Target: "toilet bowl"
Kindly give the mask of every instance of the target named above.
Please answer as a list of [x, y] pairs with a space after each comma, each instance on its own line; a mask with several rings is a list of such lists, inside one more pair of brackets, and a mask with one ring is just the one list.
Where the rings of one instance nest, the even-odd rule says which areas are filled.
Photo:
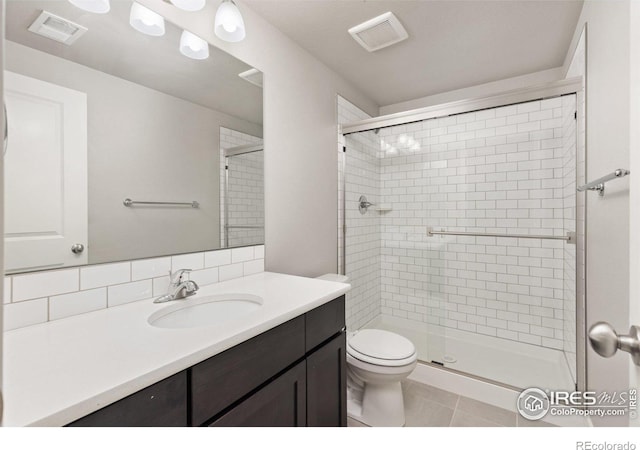
[[347, 338], [347, 416], [371, 426], [405, 426], [404, 404], [401, 383], [414, 369], [417, 363], [417, 355], [415, 347], [411, 341], [395, 333], [374, 329], [363, 329], [350, 334]]

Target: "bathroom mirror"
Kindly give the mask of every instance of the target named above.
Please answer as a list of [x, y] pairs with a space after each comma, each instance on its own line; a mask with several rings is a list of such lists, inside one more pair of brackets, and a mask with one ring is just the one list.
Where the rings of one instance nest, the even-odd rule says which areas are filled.
[[152, 15], [139, 22], [147, 31], [161, 36], [144, 35], [130, 25], [132, 7], [137, 8], [131, 0], [111, 0], [111, 10], [105, 14], [87, 13], [65, 0], [7, 0], [6, 5], [5, 89], [9, 126], [9, 143], [5, 161], [5, 268], [12, 273], [159, 256], [263, 243], [264, 229], [262, 118], [262, 73], [192, 35], [183, 37], [183, 30]]

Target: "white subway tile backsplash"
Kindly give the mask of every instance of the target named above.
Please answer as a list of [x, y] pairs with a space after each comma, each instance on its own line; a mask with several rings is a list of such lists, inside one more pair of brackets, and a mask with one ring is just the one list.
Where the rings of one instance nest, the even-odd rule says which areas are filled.
[[210, 284], [217, 283], [219, 280], [219, 270], [216, 266], [212, 268], [209, 268], [193, 271], [189, 274], [189, 279], [195, 281], [198, 285], [203, 286]]
[[56, 320], [71, 316], [106, 308], [107, 306], [107, 288], [103, 287], [101, 288], [50, 297], [49, 300], [49, 320]]
[[136, 281], [151, 278], [168, 275], [171, 269], [171, 257], [164, 257], [160, 258], [156, 258], [133, 261], [131, 264], [132, 281]]
[[3, 303], [7, 303], [11, 302], [11, 296], [12, 282], [11, 277], [5, 277], [4, 279], [3, 294]]
[[243, 263], [238, 263], [236, 264], [227, 265], [219, 267], [219, 280], [224, 281], [236, 278], [243, 277]]
[[164, 277], [160, 277], [152, 279], [153, 296], [158, 297], [167, 294], [170, 282], [169, 275]]
[[243, 265], [244, 276], [252, 275], [253, 274], [260, 273], [264, 271], [264, 259], [257, 259], [252, 261], [244, 262]]
[[108, 307], [111, 307], [139, 300], [151, 298], [153, 296], [152, 285], [152, 280], [143, 280], [134, 282], [116, 285], [108, 287]]
[[[203, 286], [225, 280], [264, 271], [264, 245], [250, 247], [252, 259], [231, 265], [231, 249], [125, 262], [7, 276], [4, 281], [5, 297], [5, 307], [9, 311], [5, 316], [6, 323], [12, 329], [93, 311], [166, 294], [168, 289], [169, 281], [168, 272], [172, 263], [178, 268], [195, 268], [190, 277]], [[237, 257], [244, 259], [250, 252], [246, 250]], [[205, 260], [213, 267], [203, 268]], [[217, 265], [222, 265], [225, 269], [219, 269]], [[13, 303], [11, 296], [13, 290]]]
[[80, 269], [80, 289], [83, 290], [120, 283], [128, 282], [131, 278], [131, 266], [129, 262], [123, 262], [125, 263], [106, 264], [84, 267]]
[[77, 291], [79, 288], [79, 269], [65, 269], [61, 270], [56, 270], [40, 272], [29, 274], [12, 276], [12, 300], [13, 302]]
[[3, 327], [4, 331], [8, 331], [19, 328], [46, 322], [48, 319], [48, 302], [46, 298], [41, 298], [5, 305], [4, 304], [3, 315]]
[[171, 270], [175, 272], [180, 269], [187, 269], [196, 270], [204, 268], [204, 253], [193, 253], [189, 254], [177, 255], [171, 257]]
[[231, 264], [231, 252], [230, 248], [225, 250], [219, 250], [215, 251], [205, 252], [204, 256], [205, 258], [205, 267], [216, 267]]
[[248, 261], [252, 260], [254, 257], [254, 247], [242, 247], [240, 248], [235, 248], [231, 250], [232, 258], [232, 263], [236, 263]]

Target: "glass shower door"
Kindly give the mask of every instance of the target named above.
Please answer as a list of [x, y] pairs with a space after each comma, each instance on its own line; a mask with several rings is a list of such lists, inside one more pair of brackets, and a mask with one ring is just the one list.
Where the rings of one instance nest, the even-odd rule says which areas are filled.
[[223, 214], [224, 218], [223, 243], [225, 248], [260, 244], [264, 243], [264, 197], [263, 193], [264, 177], [263, 150], [252, 150], [228, 154], [225, 159], [225, 174]]
[[426, 227], [421, 227], [423, 210], [410, 204], [404, 197], [412, 191], [422, 190], [422, 182], [408, 181], [405, 176], [392, 173], [395, 164], [415, 164], [406, 160], [407, 154], [392, 151], [386, 146], [383, 137], [390, 129], [347, 135], [343, 181], [344, 197], [345, 265], [352, 287], [346, 298], [347, 329], [374, 328], [387, 330], [401, 335], [412, 341], [417, 350], [419, 360], [440, 362], [444, 351], [444, 340], [438, 331], [440, 318], [445, 315], [442, 302], [429, 296], [428, 280], [439, 270], [437, 260], [428, 258], [436, 250], [427, 241]]

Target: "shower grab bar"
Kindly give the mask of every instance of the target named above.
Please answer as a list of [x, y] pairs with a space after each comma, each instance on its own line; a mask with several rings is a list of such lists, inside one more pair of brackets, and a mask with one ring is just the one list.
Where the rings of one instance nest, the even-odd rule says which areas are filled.
[[131, 207], [135, 205], [158, 205], [181, 206], [190, 206], [193, 208], [199, 208], [200, 204], [196, 201], [188, 202], [169, 202], [147, 201], [135, 201], [127, 197], [123, 202], [124, 207]]
[[225, 228], [229, 228], [246, 229], [262, 229], [265, 227], [263, 226], [242, 226], [238, 225], [238, 226], [229, 225], [225, 225]]
[[625, 169], [618, 169], [613, 172], [607, 175], [590, 182], [584, 185], [577, 187], [577, 192], [582, 192], [588, 190], [594, 191], [598, 191], [599, 196], [604, 196], [605, 188], [605, 183], [612, 180], [630, 175], [630, 171]]
[[575, 232], [568, 232], [566, 236], [531, 235], [519, 234], [488, 233], [474, 232], [448, 231], [443, 230], [439, 231], [435, 231], [430, 226], [427, 230], [427, 235], [430, 237], [438, 235], [470, 236], [483, 237], [519, 238], [530, 239], [541, 239], [562, 240], [568, 243], [575, 243]]

